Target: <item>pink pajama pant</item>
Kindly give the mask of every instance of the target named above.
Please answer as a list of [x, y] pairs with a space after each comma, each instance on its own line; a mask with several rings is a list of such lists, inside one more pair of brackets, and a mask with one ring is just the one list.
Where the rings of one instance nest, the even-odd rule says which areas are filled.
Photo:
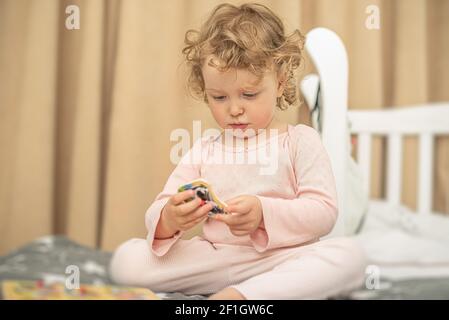
[[132, 239], [119, 246], [113, 256], [110, 266], [111, 277], [117, 283], [125, 285], [145, 287], [155, 292], [181, 292], [189, 295], [194, 294], [209, 295], [227, 287], [233, 287], [247, 299], [322, 299], [347, 293], [363, 284], [366, 263], [363, 253], [354, 241], [348, 238], [336, 238], [323, 240], [307, 245], [269, 250], [262, 253], [257, 252], [253, 247], [224, 244], [214, 244], [197, 236], [189, 240], [179, 239], [164, 256], [158, 257], [152, 253], [145, 239]]

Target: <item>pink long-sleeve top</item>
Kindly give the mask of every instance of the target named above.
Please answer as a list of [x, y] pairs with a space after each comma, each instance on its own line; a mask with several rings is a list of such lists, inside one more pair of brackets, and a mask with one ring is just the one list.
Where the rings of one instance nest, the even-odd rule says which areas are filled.
[[163, 256], [184, 232], [180, 231], [171, 238], [165, 239], [155, 239], [155, 231], [163, 208], [171, 195], [175, 194], [180, 186], [198, 178], [203, 178], [211, 184], [215, 193], [224, 201], [240, 195], [256, 195], [262, 204], [263, 220], [259, 227], [252, 234], [244, 236], [236, 236], [231, 233], [227, 225], [223, 222], [207, 218], [204, 224], [202, 237], [210, 242], [253, 246], [257, 251], [262, 252], [270, 249], [300, 245], [317, 240], [331, 231], [337, 218], [337, 199], [334, 179], [328, 155], [323, 146], [319, 135], [313, 128], [303, 125], [289, 126], [287, 131], [264, 141], [247, 147], [233, 147], [225, 146], [219, 136], [212, 136], [198, 139], [192, 148], [183, 158], [171, 174], [164, 188], [146, 212], [145, 221], [148, 232], [147, 240], [153, 253], [158, 256]]

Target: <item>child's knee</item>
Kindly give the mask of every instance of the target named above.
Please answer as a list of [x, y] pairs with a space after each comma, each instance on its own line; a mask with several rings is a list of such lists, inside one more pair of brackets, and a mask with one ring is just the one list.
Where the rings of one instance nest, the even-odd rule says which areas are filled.
[[350, 238], [343, 237], [341, 238], [336, 238], [324, 240], [316, 245], [322, 248], [317, 250], [322, 252], [328, 260], [329, 259], [335, 263], [340, 268], [342, 272], [350, 277], [363, 277], [367, 263], [365, 254], [358, 242]]
[[367, 265], [367, 261], [366, 256], [362, 248], [358, 242], [353, 239], [349, 238], [343, 238], [339, 240], [339, 244], [342, 248], [342, 259], [344, 267], [347, 272], [349, 277], [353, 279], [363, 279], [365, 274], [365, 270]]
[[[110, 278], [116, 283], [120, 284], [129, 285], [137, 284], [139, 274], [143, 271], [143, 267], [147, 264], [149, 268], [150, 251], [149, 247], [145, 239], [133, 238], [121, 244], [114, 252], [109, 267]], [[147, 261], [145, 261], [145, 257], [148, 257]]]

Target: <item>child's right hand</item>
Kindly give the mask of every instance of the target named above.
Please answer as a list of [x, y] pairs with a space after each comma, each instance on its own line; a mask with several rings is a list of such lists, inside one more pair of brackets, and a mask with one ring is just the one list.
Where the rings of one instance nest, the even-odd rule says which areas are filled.
[[179, 231], [186, 231], [202, 221], [203, 219], [207, 217], [208, 212], [212, 209], [213, 205], [209, 203], [201, 206], [202, 200], [196, 197], [191, 201], [184, 203], [187, 200], [195, 195], [194, 190], [187, 190], [182, 192], [175, 194], [170, 197], [161, 214], [161, 218], [169, 230], [173, 231], [173, 234]]

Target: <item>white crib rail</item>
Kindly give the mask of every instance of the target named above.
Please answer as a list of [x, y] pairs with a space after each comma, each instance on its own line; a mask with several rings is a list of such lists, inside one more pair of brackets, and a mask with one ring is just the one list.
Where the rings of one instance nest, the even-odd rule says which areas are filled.
[[358, 135], [358, 147], [357, 160], [365, 179], [365, 191], [369, 193], [371, 161], [371, 141], [373, 135], [386, 136], [388, 140], [387, 177], [387, 201], [393, 204], [401, 204], [402, 176], [402, 145], [403, 137], [411, 135], [419, 137], [418, 207], [417, 212], [422, 213], [431, 213], [432, 209], [434, 149], [434, 138], [438, 135], [449, 135], [449, 103], [440, 103], [378, 111], [348, 111], [348, 118], [350, 129], [350, 133]]
[[[346, 154], [349, 153], [349, 143], [347, 139], [347, 130], [346, 117], [348, 85], [348, 65], [347, 54], [343, 43], [337, 34], [329, 29], [321, 28], [315, 28], [308, 33], [305, 47], [319, 75], [320, 79], [319, 84], [321, 89], [320, 97], [323, 107], [322, 120], [323, 124], [328, 124], [332, 122], [332, 126], [323, 125], [321, 134], [323, 142], [329, 154], [333, 171], [335, 176], [339, 201], [339, 210], [340, 214], [332, 231], [327, 237], [331, 237], [345, 234], [344, 218], [345, 208], [347, 204], [345, 202], [345, 181], [344, 176], [346, 168]], [[309, 85], [305, 83], [301, 86], [307, 100], [316, 94], [316, 80], [314, 84]], [[308, 80], [313, 82], [313, 77]]]

